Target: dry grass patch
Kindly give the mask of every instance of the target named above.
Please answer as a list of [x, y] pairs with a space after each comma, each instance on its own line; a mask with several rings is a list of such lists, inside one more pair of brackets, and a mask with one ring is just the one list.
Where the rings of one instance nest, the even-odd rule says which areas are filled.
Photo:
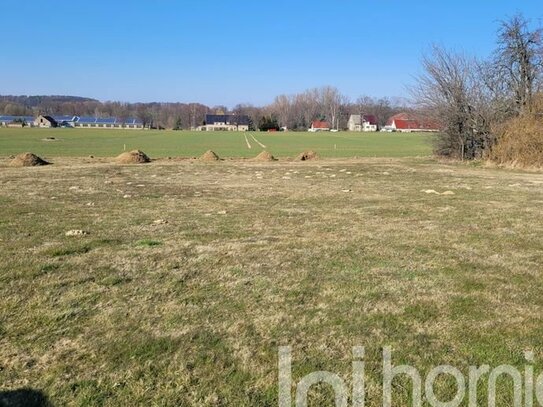
[[[47, 393], [54, 405], [202, 405], [277, 406], [277, 346], [293, 345], [293, 379], [297, 381], [313, 370], [337, 372], [350, 386], [351, 346], [366, 345], [368, 406], [379, 406], [381, 346], [392, 345], [394, 364], [413, 363], [421, 372], [446, 362], [466, 371], [468, 364], [510, 364], [524, 368], [523, 351], [536, 351], [535, 371], [542, 371], [543, 303], [542, 299], [543, 175], [408, 159], [328, 160], [266, 163], [242, 160], [211, 166], [199, 161], [157, 161], [145, 166], [120, 166], [105, 162], [81, 165], [75, 158], [37, 172], [6, 168], [0, 172], [0, 243], [0, 271], [0, 381], [4, 390], [31, 387]], [[408, 405], [409, 382], [396, 385], [395, 405]], [[312, 397], [312, 405], [332, 405], [331, 393], [319, 390]], [[503, 405], [509, 405], [510, 390], [505, 386], [499, 390]], [[442, 386], [437, 393], [445, 401], [455, 386]], [[430, 189], [455, 192], [448, 196], [420, 193]], [[90, 234], [67, 237], [64, 232], [77, 228]]]

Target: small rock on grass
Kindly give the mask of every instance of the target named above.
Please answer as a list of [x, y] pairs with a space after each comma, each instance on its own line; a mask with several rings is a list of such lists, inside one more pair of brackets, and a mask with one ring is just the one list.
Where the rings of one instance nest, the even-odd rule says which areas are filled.
[[65, 231], [65, 236], [81, 236], [88, 235], [89, 233], [88, 231], [75, 229], [74, 230], [70, 230], [66, 232]]
[[441, 193], [432, 189], [427, 189], [429, 190], [424, 190], [420, 191], [423, 192], [427, 194], [447, 195], [454, 195], [456, 194], [452, 191], [448, 190]]

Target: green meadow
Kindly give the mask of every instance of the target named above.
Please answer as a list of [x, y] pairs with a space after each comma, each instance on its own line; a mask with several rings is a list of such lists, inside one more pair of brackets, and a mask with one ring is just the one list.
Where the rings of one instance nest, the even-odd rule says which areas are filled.
[[371, 133], [354, 133], [344, 132], [332, 133], [286, 132], [268, 133], [170, 131], [69, 129], [64, 128], [52, 129], [38, 129], [0, 129], [0, 155], [12, 155], [27, 151], [47, 157], [64, 156], [82, 157], [92, 155], [99, 157], [115, 156], [124, 150], [140, 149], [153, 158], [174, 156], [189, 157], [198, 156], [210, 148], [222, 157], [253, 157], [264, 149], [269, 151], [277, 157], [292, 157], [305, 150], [314, 149], [321, 157], [399, 157], [426, 156], [431, 154], [431, 134]]

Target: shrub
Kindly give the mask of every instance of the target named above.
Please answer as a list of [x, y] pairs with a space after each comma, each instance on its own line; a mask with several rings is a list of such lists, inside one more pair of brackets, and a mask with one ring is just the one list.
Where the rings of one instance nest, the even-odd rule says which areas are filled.
[[543, 96], [539, 96], [530, 112], [525, 113], [506, 122], [497, 129], [498, 138], [497, 143], [493, 149], [491, 155], [492, 160], [500, 164], [522, 167], [536, 167], [543, 168]]

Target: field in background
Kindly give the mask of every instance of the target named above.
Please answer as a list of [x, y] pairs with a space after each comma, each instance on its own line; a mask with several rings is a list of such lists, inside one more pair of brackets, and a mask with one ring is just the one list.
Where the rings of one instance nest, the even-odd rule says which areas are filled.
[[[524, 372], [524, 350], [535, 350], [535, 372], [542, 370], [543, 304], [543, 212], [543, 175], [442, 164], [426, 159], [372, 159], [261, 163], [238, 160], [207, 164], [196, 161], [158, 161], [146, 165], [82, 164], [80, 159], [58, 158], [53, 166], [38, 168], [0, 168], [0, 382], [3, 390], [30, 387], [47, 393], [54, 405], [103, 406], [277, 406], [277, 351], [280, 344], [293, 346], [293, 378], [296, 382], [311, 371], [328, 370], [339, 374], [351, 387], [351, 346], [366, 346], [367, 406], [380, 406], [381, 346], [393, 346], [393, 364], [410, 363], [425, 375], [430, 368], [447, 362], [468, 375], [468, 366], [511, 364]], [[395, 380], [393, 405], [408, 406], [411, 383], [405, 376]], [[437, 380], [435, 390], [439, 400], [451, 400], [457, 389], [450, 377]], [[330, 387], [321, 386], [311, 393], [311, 406], [332, 405]], [[498, 406], [513, 405], [511, 381], [501, 380], [498, 389]], [[184, 133], [131, 133], [135, 137], [183, 139]], [[487, 375], [480, 380], [479, 405], [486, 405]], [[71, 238], [64, 233], [72, 229], [83, 229], [90, 234]], [[197, 134], [205, 138], [231, 140], [235, 135]], [[159, 154], [161, 149], [150, 144], [141, 148]], [[325, 140], [319, 135], [304, 135], [311, 140]], [[65, 154], [83, 154], [75, 146]], [[411, 136], [375, 135], [384, 138]]]
[[[188, 157], [199, 156], [210, 148], [222, 157], [254, 157], [264, 149], [279, 157], [294, 157], [304, 150], [313, 149], [323, 157], [398, 157], [427, 156], [431, 154], [431, 142], [433, 135], [429, 134], [371, 133], [330, 132], [316, 133], [303, 132], [269, 133], [251, 132], [247, 133], [231, 132], [152, 131], [66, 129], [0, 129], [0, 156], [15, 154], [28, 151], [47, 157], [66, 156], [115, 156], [122, 152], [125, 145], [127, 150], [140, 149], [153, 158], [176, 156]], [[255, 141], [251, 136], [255, 137], [265, 148]], [[54, 137], [54, 142], [44, 139]], [[251, 150], [247, 145], [248, 140]]]

